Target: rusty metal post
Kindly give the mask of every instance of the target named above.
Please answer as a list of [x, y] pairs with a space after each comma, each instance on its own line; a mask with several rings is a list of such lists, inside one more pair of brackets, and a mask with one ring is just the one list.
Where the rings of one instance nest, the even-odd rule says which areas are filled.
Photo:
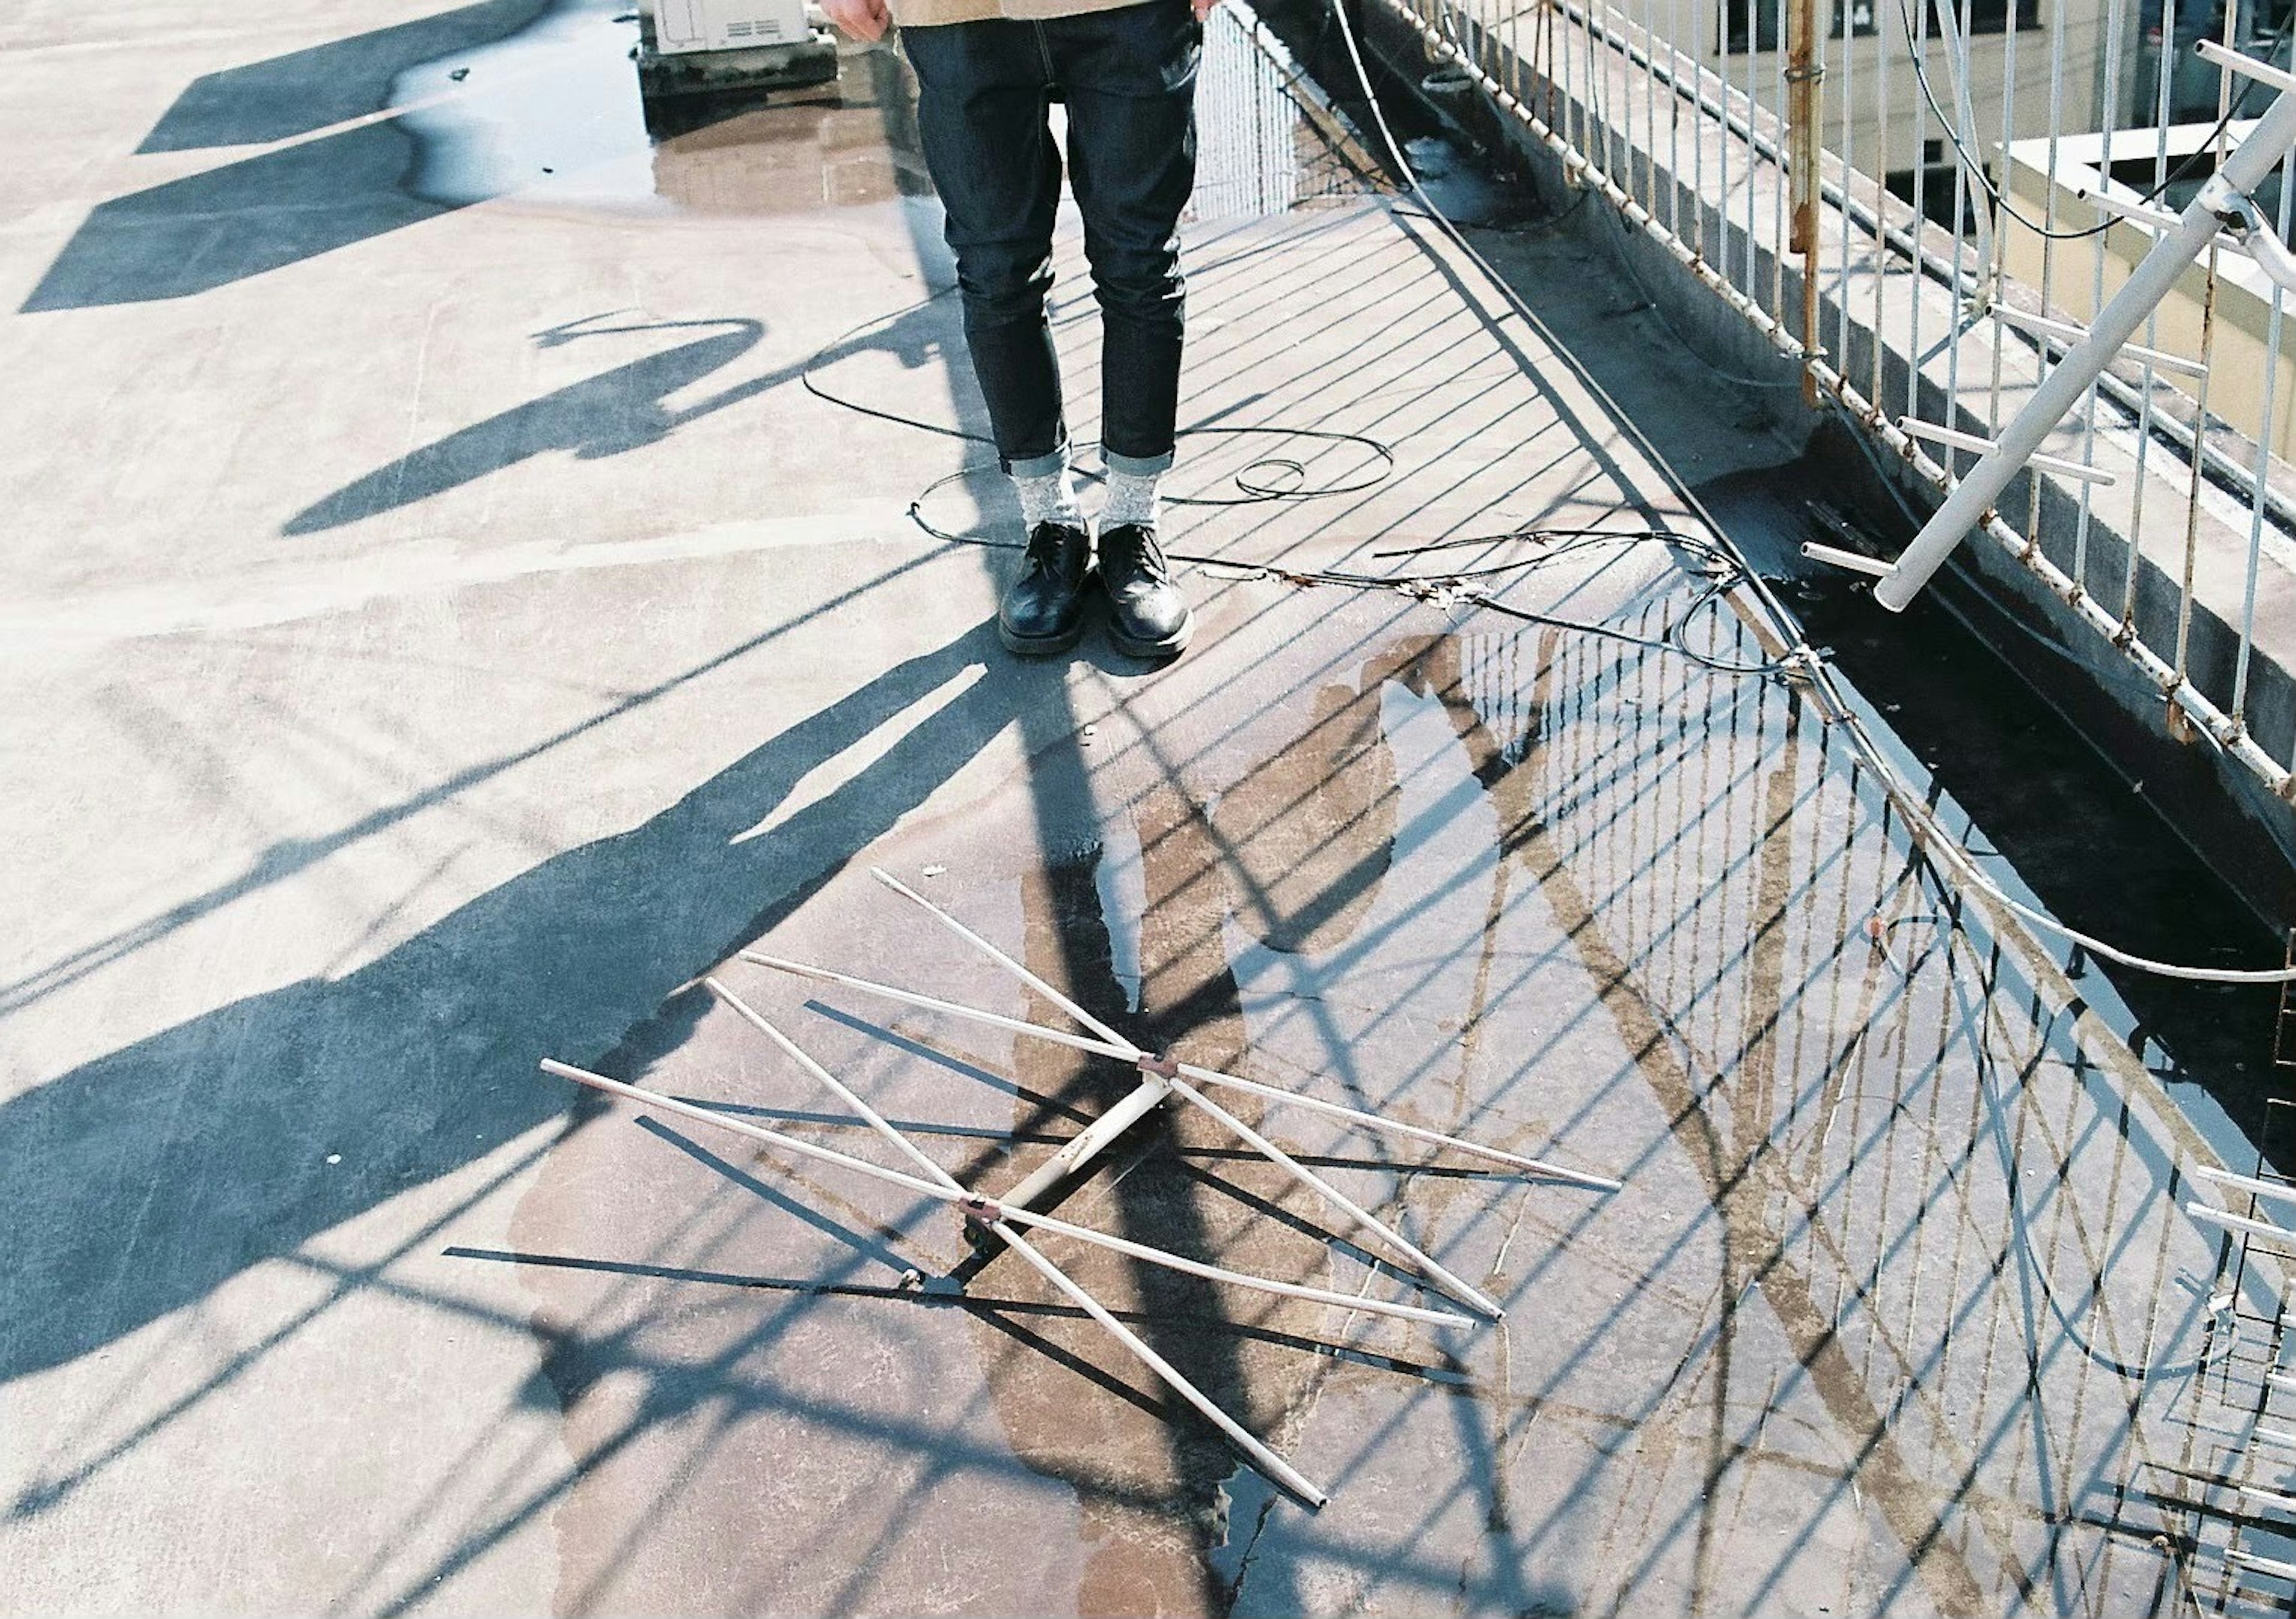
[[1802, 257], [1801, 329], [1801, 391], [1805, 406], [1815, 409], [1820, 405], [1818, 380], [1811, 364], [1818, 351], [1818, 163], [1824, 70], [1819, 61], [1817, 0], [1789, 0], [1787, 84], [1790, 102], [1786, 111], [1792, 211], [1790, 247]]

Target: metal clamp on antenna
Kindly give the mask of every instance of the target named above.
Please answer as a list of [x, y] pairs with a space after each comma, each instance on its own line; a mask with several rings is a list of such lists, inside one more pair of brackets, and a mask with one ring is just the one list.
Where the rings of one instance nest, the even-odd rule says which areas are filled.
[[2267, 276], [2284, 290], [2296, 294], [2296, 258], [2267, 221], [2251, 196], [2230, 187], [2220, 174], [2205, 182], [2194, 202], [2209, 207], [2225, 233], [2239, 242]]

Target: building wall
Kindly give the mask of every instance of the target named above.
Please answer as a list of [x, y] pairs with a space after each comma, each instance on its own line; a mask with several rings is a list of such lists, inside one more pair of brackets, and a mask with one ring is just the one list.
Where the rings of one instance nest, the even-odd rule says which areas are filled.
[[[2272, 287], [2257, 266], [2242, 256], [2219, 254], [2213, 286], [2205, 266], [2196, 265], [2181, 277], [2141, 340], [2154, 348], [2190, 359], [2202, 359], [2204, 321], [2210, 326], [2206, 405], [2209, 411], [2252, 440], [2262, 431], [2269, 392], [2270, 449], [2281, 460], [2296, 459], [2296, 354], [2271, 355]], [[2050, 307], [2078, 323], [2086, 323], [2121, 285], [2153, 242], [2150, 231], [2126, 220], [2086, 241], [2052, 243], [2013, 218], [2004, 229], [2004, 270], [2010, 278], [2039, 289], [2046, 271]], [[2100, 172], [2103, 140], [2091, 136], [2058, 143], [2053, 181], [2047, 142], [2021, 142], [2008, 151], [2008, 192], [2021, 214], [2038, 221], [2051, 206], [2059, 228], [2077, 230], [2100, 221], [2100, 213], [2076, 194], [2109, 184]], [[2150, 156], [2159, 148], [2155, 131], [2121, 135], [2113, 144], [2114, 160]], [[2172, 158], [2201, 143], [2213, 126], [2194, 124], [2169, 133]], [[2197, 399], [2202, 382], [2195, 378], [2161, 370], [2155, 378]], [[2109, 192], [2134, 201], [2138, 192], [2115, 184]], [[2235, 123], [2234, 138], [2247, 126]]]
[[[1979, 135], [1998, 183], [1997, 147], [2004, 142], [2047, 133], [2054, 104], [2061, 128], [2090, 131], [2103, 123], [2108, 10], [2102, 0], [2038, 0], [2038, 25], [2008, 33], [1976, 35], [1970, 43], [1971, 98]], [[1922, 166], [1924, 143], [1939, 143], [1927, 184], [1951, 186], [1954, 160], [1939, 122], [1928, 111], [1906, 40], [1906, 0], [1846, 0], [1854, 13], [1870, 20], [1871, 33], [1824, 41], [1822, 143], [1856, 169], [1886, 178]], [[1627, 14], [1774, 110], [1786, 99], [1783, 51], [1728, 52], [1724, 41], [1731, 0], [1651, 0], [1639, 8], [1626, 0]], [[2112, 86], [2120, 122], [2136, 98], [2142, 53], [2137, 48], [2139, 8], [2123, 4], [2120, 21], [2125, 34]], [[1938, 102], [1951, 115], [1955, 103], [1947, 51], [1930, 30], [1921, 50], [1923, 68]], [[1832, 10], [1830, 0], [1817, 0], [1821, 19]], [[1912, 12], [1915, 28], [1926, 28], [1918, 11]]]

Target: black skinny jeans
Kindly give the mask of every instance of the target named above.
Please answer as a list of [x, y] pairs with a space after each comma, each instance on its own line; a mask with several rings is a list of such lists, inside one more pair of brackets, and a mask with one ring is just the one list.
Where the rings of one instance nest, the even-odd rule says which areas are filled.
[[1026, 477], [1054, 471], [1069, 450], [1061, 384], [1046, 307], [1062, 159], [1047, 119], [1054, 100], [1067, 106], [1067, 159], [1103, 324], [1103, 453], [1111, 470], [1160, 472], [1172, 462], [1185, 314], [1177, 221], [1193, 186], [1195, 155], [1193, 96], [1203, 31], [1186, 0], [1145, 0], [1141, 4], [1040, 21], [985, 20], [903, 29], [901, 37], [920, 84], [918, 119], [923, 154], [947, 212], [946, 236], [956, 260], [967, 341], [1004, 470]]

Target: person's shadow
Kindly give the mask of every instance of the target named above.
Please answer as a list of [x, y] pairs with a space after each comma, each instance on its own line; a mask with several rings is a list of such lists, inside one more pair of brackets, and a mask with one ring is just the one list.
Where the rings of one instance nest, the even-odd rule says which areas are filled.
[[288, 519], [280, 532], [291, 537], [324, 531], [416, 503], [554, 450], [593, 460], [644, 447], [695, 420], [745, 402], [861, 352], [890, 352], [910, 371], [962, 353], [963, 341], [955, 300], [936, 295], [799, 361], [724, 388], [691, 404], [671, 410], [662, 401], [718, 372], [753, 348], [766, 333], [763, 323], [745, 317], [611, 323], [611, 315], [589, 316], [535, 334], [537, 344], [548, 348], [589, 337], [701, 329], [708, 334], [605, 371], [447, 435], [352, 481]]
[[[68, 1362], [202, 1297], [234, 1276], [410, 1188], [469, 1164], [570, 1107], [568, 1088], [535, 1072], [544, 1054], [630, 1069], [682, 1038], [690, 1012], [677, 991], [794, 910], [1014, 718], [1062, 708], [1063, 659], [1029, 666], [1003, 658], [986, 623], [889, 670], [845, 699], [803, 718], [635, 830], [566, 852], [475, 899], [380, 959], [338, 979], [309, 979], [232, 1004], [71, 1070], [0, 1105], [0, 1216], [12, 1238], [0, 1259], [0, 1382]], [[972, 683], [858, 773], [763, 837], [742, 839], [813, 771], [966, 669], [994, 659], [1000, 677]]]
[[[103, 201], [90, 212], [20, 307], [27, 314], [193, 296], [434, 218], [459, 206], [412, 195], [401, 185], [419, 147], [398, 119], [357, 121], [388, 108], [398, 77], [418, 64], [512, 37], [549, 13], [553, 0], [478, 0], [473, 4], [207, 74], [188, 85], [137, 149], [139, 154], [234, 149], [295, 141]], [[342, 125], [314, 140], [294, 138]]]

